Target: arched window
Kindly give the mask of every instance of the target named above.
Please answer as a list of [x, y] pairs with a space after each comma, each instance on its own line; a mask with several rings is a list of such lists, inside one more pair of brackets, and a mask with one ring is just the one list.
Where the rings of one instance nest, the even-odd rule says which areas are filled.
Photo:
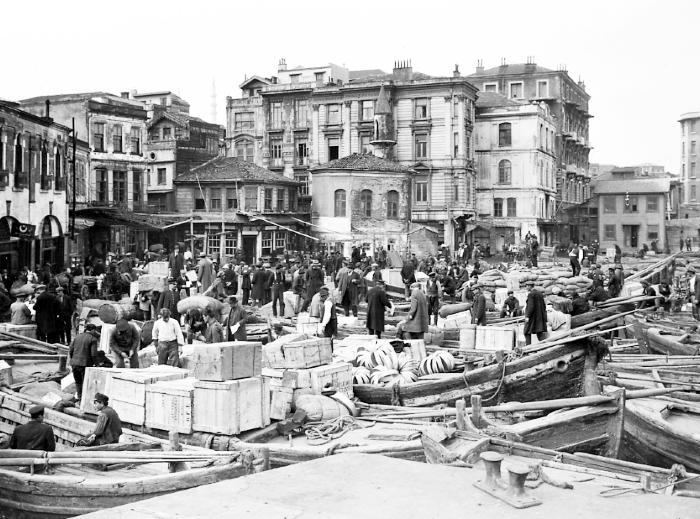
[[236, 157], [245, 161], [253, 162], [254, 158], [254, 145], [252, 140], [247, 139], [243, 139], [235, 142], [235, 151]]
[[387, 219], [397, 219], [399, 212], [398, 208], [399, 206], [399, 195], [397, 191], [392, 190], [387, 193]]
[[334, 198], [334, 217], [346, 217], [347, 213], [346, 208], [346, 191], [343, 189], [339, 189], [335, 191]]
[[511, 123], [502, 123], [498, 125], [499, 131], [499, 147], [511, 146]]
[[500, 161], [498, 166], [499, 174], [499, 181], [498, 179], [499, 184], [511, 184], [511, 162], [505, 159]]
[[372, 217], [372, 196], [373, 194], [371, 190], [365, 190], [367, 189], [361, 191], [360, 196], [360, 215], [366, 217]]
[[43, 143], [41, 150], [40, 185], [40, 189], [44, 190], [48, 190], [50, 188], [49, 183], [49, 174], [48, 169], [49, 157], [46, 143]]

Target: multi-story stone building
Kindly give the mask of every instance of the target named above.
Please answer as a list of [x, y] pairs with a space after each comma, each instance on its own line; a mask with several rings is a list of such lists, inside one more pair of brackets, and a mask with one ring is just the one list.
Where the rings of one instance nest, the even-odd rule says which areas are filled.
[[0, 191], [4, 204], [0, 221], [0, 269], [7, 269], [10, 274], [17, 273], [24, 265], [33, 268], [37, 264], [52, 263], [60, 266], [67, 260], [68, 218], [67, 191], [68, 170], [67, 155], [71, 129], [52, 120], [49, 105], [45, 103], [43, 114], [34, 114], [23, 110], [18, 103], [0, 100]]
[[698, 178], [698, 172], [700, 169], [699, 149], [700, 141], [700, 112], [690, 112], [682, 115], [679, 120], [680, 125], [681, 139], [680, 181], [682, 186], [681, 191], [681, 198], [680, 202], [683, 206], [685, 210], [689, 211], [694, 216], [700, 216], [700, 198], [698, 198], [698, 185], [700, 185]]
[[589, 138], [589, 120], [592, 116], [588, 110], [589, 96], [582, 81], [575, 82], [563, 67], [558, 70], [553, 70], [537, 65], [532, 58], [526, 64], [506, 64], [505, 60], [497, 67], [485, 69], [480, 61], [475, 73], [467, 77], [480, 91], [500, 93], [511, 99], [545, 102], [548, 106], [556, 127], [554, 146], [556, 161], [556, 218], [561, 222], [557, 238], [562, 242], [582, 240], [588, 232], [584, 225], [578, 225], [578, 219], [581, 205], [590, 198], [589, 152], [591, 148]]
[[416, 171], [411, 194], [411, 223], [435, 229], [439, 242], [452, 246], [466, 238], [467, 232], [473, 229], [475, 178], [472, 145], [476, 88], [456, 70], [451, 77], [431, 77], [414, 71], [408, 63], [398, 63], [390, 75], [378, 70], [352, 72], [333, 64], [325, 67], [288, 69], [282, 60], [276, 78], [253, 77], [242, 84], [243, 98], [227, 100], [229, 154], [248, 160], [308, 184], [308, 167], [319, 165], [356, 153], [370, 153], [375, 132], [375, 114], [381, 115], [389, 123], [391, 130], [383, 149], [384, 157]]
[[20, 101], [22, 108], [39, 116], [46, 104], [50, 102], [52, 118], [69, 127], [74, 119], [78, 138], [87, 139], [90, 149], [90, 170], [88, 174], [88, 208], [81, 211], [81, 215], [95, 219], [96, 223], [87, 230], [90, 256], [104, 258], [110, 252], [143, 251], [147, 242], [147, 227], [140, 224], [139, 220], [133, 217], [133, 212], [144, 207], [146, 199], [146, 162], [143, 152], [147, 113], [142, 103], [128, 99], [128, 92], [121, 97], [101, 92], [42, 96]]
[[529, 232], [538, 236], [542, 245], [551, 245], [556, 237], [556, 191], [555, 126], [547, 105], [542, 102], [529, 102], [519, 99], [510, 99], [501, 94], [490, 92], [481, 92], [477, 101], [474, 145], [478, 173], [477, 194], [477, 227], [474, 238], [491, 246], [491, 251], [500, 251], [509, 245], [519, 245]]

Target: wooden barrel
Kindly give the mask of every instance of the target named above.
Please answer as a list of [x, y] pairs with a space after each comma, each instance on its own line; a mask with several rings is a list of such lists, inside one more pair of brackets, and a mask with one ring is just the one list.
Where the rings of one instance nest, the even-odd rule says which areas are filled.
[[133, 303], [123, 304], [125, 303], [107, 302], [99, 307], [98, 312], [98, 316], [104, 323], [111, 324], [115, 324], [118, 320], [123, 318], [128, 320], [134, 318], [136, 314], [136, 308]]

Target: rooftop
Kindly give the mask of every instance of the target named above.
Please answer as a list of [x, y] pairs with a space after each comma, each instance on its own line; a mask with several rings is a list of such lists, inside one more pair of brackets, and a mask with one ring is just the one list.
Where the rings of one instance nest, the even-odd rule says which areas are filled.
[[506, 106], [517, 106], [529, 104], [527, 101], [523, 100], [512, 99], [502, 94], [494, 92], [481, 92], [480, 90], [476, 103], [476, 108], [490, 108]]
[[512, 75], [518, 75], [530, 73], [542, 73], [555, 72], [554, 70], [534, 64], [522, 63], [516, 64], [508, 64], [487, 69], [481, 72], [476, 72], [466, 77], [483, 76]]
[[252, 163], [235, 157], [217, 157], [176, 177], [174, 182], [191, 182], [195, 181], [204, 182], [232, 182], [239, 181], [249, 183], [265, 183], [297, 186], [301, 183], [294, 180], [256, 165]]
[[199, 122], [197, 123], [213, 126], [220, 126], [215, 123], [210, 123], [202, 119], [185, 113], [166, 111], [162, 111], [155, 116], [148, 124], [149, 128], [158, 122], [163, 119], [167, 119], [181, 126], [185, 126], [191, 122]]
[[409, 167], [390, 160], [378, 157], [370, 153], [363, 154], [353, 153], [351, 155], [337, 159], [321, 165], [314, 167], [313, 170], [325, 170], [329, 169], [348, 170], [373, 171], [402, 172], [411, 172], [414, 170]]
[[595, 181], [595, 193], [600, 194], [648, 193], [667, 193], [670, 189], [671, 177], [666, 177], [657, 178], [649, 177], [639, 177], [620, 179], [615, 179], [613, 173], [603, 173]]

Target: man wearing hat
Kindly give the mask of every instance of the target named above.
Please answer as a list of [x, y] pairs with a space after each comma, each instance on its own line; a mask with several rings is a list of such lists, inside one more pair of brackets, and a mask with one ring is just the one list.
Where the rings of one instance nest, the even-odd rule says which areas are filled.
[[204, 252], [201, 252], [199, 262], [197, 266], [198, 281], [200, 284], [200, 289], [203, 294], [212, 284], [214, 280], [214, 269], [212, 261], [207, 256]]
[[240, 268], [241, 274], [242, 305], [248, 305], [250, 296], [251, 288], [251, 279], [250, 270], [243, 261]]
[[385, 285], [384, 281], [380, 280], [375, 283], [375, 286], [369, 289], [367, 293], [367, 313], [366, 324], [369, 335], [376, 335], [379, 339], [384, 331], [385, 321], [385, 311], [388, 307], [392, 315], [394, 311], [394, 306], [388, 298], [385, 289]]
[[59, 316], [59, 321], [58, 325], [59, 329], [59, 337], [62, 343], [66, 345], [70, 344], [71, 339], [73, 308], [73, 301], [65, 292], [65, 288], [59, 285], [56, 289], [56, 298], [58, 302], [58, 306], [60, 311]]
[[305, 275], [305, 299], [301, 309], [302, 312], [306, 311], [311, 303], [314, 295], [319, 292], [319, 289], [324, 285], [324, 274], [322, 269], [318, 260], [313, 260], [310, 268]]
[[126, 359], [128, 359], [130, 368], [139, 368], [138, 351], [140, 347], [140, 333], [135, 324], [131, 323], [125, 319], [119, 319], [116, 323], [114, 332], [110, 339], [110, 349], [115, 359], [115, 368], [124, 368]]
[[37, 323], [37, 339], [52, 344], [59, 342], [59, 327], [58, 327], [60, 312], [58, 302], [55, 296], [46, 291], [46, 285], [40, 285], [36, 288], [38, 295], [34, 307], [36, 323]]
[[10, 305], [11, 318], [10, 322], [14, 325], [22, 325], [31, 324], [32, 320], [32, 315], [30, 310], [26, 303], [27, 295], [22, 294], [17, 296], [16, 301]]
[[180, 295], [177, 289], [176, 279], [170, 278], [168, 281], [168, 288], [161, 292], [155, 306], [155, 314], [160, 316], [160, 312], [163, 308], [167, 308], [170, 312], [174, 319], [179, 321], [179, 314], [177, 310], [177, 305], [180, 300]]
[[98, 412], [97, 421], [96, 426], [92, 434], [88, 437], [87, 442], [90, 445], [101, 445], [118, 443], [122, 432], [121, 421], [115, 410], [109, 406], [109, 399], [106, 395], [96, 392], [93, 403]]
[[471, 310], [471, 320], [472, 324], [481, 325], [486, 325], [486, 300], [483, 294], [480, 286], [476, 285], [473, 287], [474, 299], [473, 304]]
[[184, 346], [184, 337], [180, 325], [176, 320], [171, 318], [170, 311], [166, 308], [161, 309], [161, 318], [154, 322], [152, 333], [152, 340], [156, 345], [156, 349], [158, 356], [158, 364], [163, 365], [165, 364], [177, 367], [179, 363], [179, 351], [180, 347]]
[[248, 316], [247, 312], [238, 304], [238, 300], [236, 296], [229, 297], [230, 310], [225, 322], [227, 339], [229, 341], [246, 341], [247, 339], [246, 324]]
[[440, 306], [440, 299], [442, 295], [442, 287], [440, 282], [437, 278], [437, 274], [433, 271], [429, 275], [428, 281], [426, 283], [426, 291], [428, 306], [429, 322], [430, 320], [430, 316], [434, 316], [435, 325], [437, 325], [438, 319], [438, 314]]
[[501, 312], [500, 316], [501, 318], [510, 317], [516, 317], [521, 315], [521, 311], [520, 306], [518, 299], [514, 295], [514, 290], [508, 290], [507, 297], [504, 301]]
[[69, 352], [70, 363], [76, 388], [77, 400], [81, 401], [84, 377], [86, 368], [94, 366], [96, 362], [99, 343], [99, 336], [95, 324], [91, 323], [87, 323], [83, 332], [78, 334], [70, 345]]
[[273, 275], [272, 284], [272, 306], [273, 316], [277, 317], [277, 307], [279, 304], [279, 313], [280, 317], [284, 317], [285, 308], [284, 301], [284, 295], [286, 280], [286, 274], [285, 270], [281, 264], [278, 264]]
[[30, 419], [27, 423], [15, 427], [10, 439], [9, 448], [13, 449], [55, 451], [55, 439], [52, 427], [43, 423], [44, 415], [44, 407], [40, 405], [36, 405], [29, 409]]
[[539, 290], [534, 288], [534, 282], [528, 280], [527, 285], [529, 291], [526, 303], [524, 332], [526, 345], [530, 345], [532, 340], [532, 334], [536, 335], [539, 341], [543, 340], [547, 331], [547, 313], [543, 293]]
[[423, 339], [425, 333], [429, 331], [429, 320], [427, 299], [421, 289], [420, 283], [414, 282], [408, 287], [411, 291], [410, 300], [410, 307], [407, 318], [402, 325], [403, 332], [408, 334], [410, 339]]
[[352, 271], [349, 267], [349, 262], [344, 259], [342, 266], [335, 276], [335, 285], [337, 289], [338, 298], [346, 316], [349, 315], [351, 303], [350, 301], [349, 284], [349, 278]]
[[267, 262], [263, 264], [263, 293], [262, 304], [265, 305], [272, 301], [272, 287], [274, 283], [275, 277], [275, 273], [271, 269], [271, 264]]
[[329, 289], [324, 286], [320, 288], [318, 293], [321, 301], [321, 319], [318, 328], [318, 334], [324, 337], [333, 338], [337, 333], [337, 317], [335, 305], [330, 296]]

